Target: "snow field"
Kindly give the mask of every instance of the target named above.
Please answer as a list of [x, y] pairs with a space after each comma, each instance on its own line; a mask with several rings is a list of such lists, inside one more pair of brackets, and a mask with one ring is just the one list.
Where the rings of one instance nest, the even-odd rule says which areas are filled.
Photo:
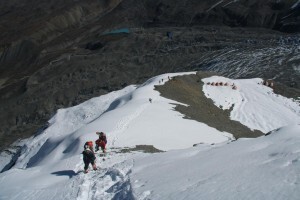
[[187, 199], [191, 200], [204, 199], [210, 200], [233, 199], [256, 199], [260, 200], [267, 199], [287, 199], [294, 200], [299, 199], [300, 192], [299, 188], [300, 180], [300, 125], [295, 125], [280, 129], [272, 134], [255, 139], [241, 139], [226, 145], [208, 148], [197, 147], [183, 150], [177, 150], [171, 151], [161, 154], [152, 155], [144, 158], [136, 159], [135, 164], [130, 175], [136, 197], [143, 199], [144, 192], [148, 194], [146, 199], [156, 200], [157, 199]]
[[[300, 108], [299, 103], [287, 98], [273, 93], [272, 89], [266, 86], [262, 85], [262, 79], [244, 79], [232, 80], [227, 78], [216, 76], [215, 76], [201, 80], [204, 82], [203, 91], [208, 99], [210, 98], [214, 101], [215, 105], [223, 109], [232, 109], [230, 116], [232, 120], [238, 121], [253, 130], [254, 129], [262, 131], [263, 133], [267, 133], [277, 128], [288, 125], [300, 123]], [[228, 83], [228, 86], [216, 86], [208, 85], [207, 82], [212, 83]], [[236, 90], [232, 89], [232, 83], [238, 88]]]

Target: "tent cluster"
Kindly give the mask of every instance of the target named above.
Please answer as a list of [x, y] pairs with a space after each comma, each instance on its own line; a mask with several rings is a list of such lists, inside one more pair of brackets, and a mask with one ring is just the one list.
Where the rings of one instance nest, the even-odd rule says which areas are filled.
[[224, 82], [211, 82], [213, 83], [208, 82], [205, 84], [213, 86], [229, 86], [234, 90], [238, 89], [237, 88], [237, 87], [234, 83], [232, 84], [226, 83], [228, 82], [222, 83]]
[[272, 88], [274, 87], [274, 81], [272, 80], [265, 80], [261, 83], [264, 85]]

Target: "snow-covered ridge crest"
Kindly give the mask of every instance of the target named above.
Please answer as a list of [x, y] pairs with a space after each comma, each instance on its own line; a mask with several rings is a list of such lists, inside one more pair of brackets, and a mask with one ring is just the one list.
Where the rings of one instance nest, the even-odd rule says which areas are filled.
[[280, 127], [292, 124], [300, 123], [300, 103], [293, 100], [274, 93], [273, 89], [262, 84], [263, 80], [259, 78], [251, 79], [238, 79], [234, 80], [218, 76], [202, 79], [204, 83], [203, 90], [207, 98], [210, 98], [214, 101], [215, 105], [223, 109], [232, 109], [230, 116], [232, 120], [238, 121], [251, 129], [259, 130], [266, 133]]
[[[175, 148], [184, 148], [192, 145], [194, 141], [192, 136], [188, 142], [184, 142], [179, 145], [175, 144], [165, 144], [169, 137], [173, 137], [174, 133], [185, 130], [185, 126], [189, 126], [195, 123], [188, 120], [187, 124], [183, 125], [179, 123], [183, 116], [173, 110], [178, 116], [168, 114], [173, 107], [170, 103], [180, 104], [180, 103], [160, 97], [159, 93], [154, 90], [154, 86], [163, 84], [174, 76], [189, 74], [195, 74], [195, 72], [188, 72], [186, 73], [179, 73], [159, 75], [150, 79], [140, 86], [129, 86], [119, 91], [112, 92], [108, 94], [93, 98], [79, 105], [72, 107], [58, 110], [56, 114], [49, 121], [49, 127], [40, 134], [29, 139], [23, 146], [21, 154], [14, 167], [15, 168], [24, 168], [31, 167], [42, 164], [47, 157], [56, 156], [65, 158], [81, 151], [81, 147], [86, 140], [95, 140], [97, 136], [93, 133], [100, 130], [105, 131], [109, 136], [111, 145], [120, 146], [132, 146], [138, 144], [149, 144], [154, 145], [165, 150]], [[160, 135], [152, 136], [160, 133], [161, 125], [157, 125], [158, 121], [169, 117], [174, 118], [179, 126], [172, 126], [173, 121], [169, 119], [169, 123], [165, 122], [163, 126], [168, 129], [165, 140], [150, 139], [153, 137], [157, 138]], [[207, 137], [203, 142], [213, 143], [226, 141], [229, 137], [220, 135], [218, 131], [215, 131], [216, 135], [212, 137]], [[146, 126], [156, 126], [143, 132], [149, 137], [142, 137], [135, 134], [141, 134], [139, 129]], [[162, 108], [166, 111], [159, 117], [154, 117]], [[200, 127], [190, 131], [194, 136], [198, 132]], [[153, 103], [151, 107], [148, 100], [151, 96]], [[202, 141], [203, 134], [199, 136], [198, 140]], [[137, 119], [142, 117], [146, 114], [146, 119]], [[178, 141], [181, 136], [177, 136]], [[7, 165], [3, 164], [2, 168]], [[152, 120], [152, 123], [148, 123]]]

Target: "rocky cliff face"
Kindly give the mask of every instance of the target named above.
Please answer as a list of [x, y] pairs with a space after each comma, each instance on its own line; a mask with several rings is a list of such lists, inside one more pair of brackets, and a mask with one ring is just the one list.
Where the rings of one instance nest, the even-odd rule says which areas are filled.
[[299, 31], [299, 2], [295, 1], [281, 1], [271, 0], [267, 1], [251, 0], [235, 0], [199, 1], [195, 0], [189, 1], [179, 1], [165, 0], [159, 2], [155, 1], [151, 3], [151, 5], [146, 7], [153, 9], [146, 9], [152, 18], [152, 23], [157, 24], [161, 24], [170, 23], [178, 25], [201, 25], [205, 24], [214, 25], [218, 24], [221, 25], [227, 25], [233, 27], [261, 27], [279, 30], [286, 32], [295, 32]]
[[[300, 60], [299, 55], [299, 0], [280, 1], [276, 0], [263, 1], [257, 0], [214, 0], [162, 0], [158, 1], [148, 0], [88, 0], [84, 1], [72, 0], [38, 0], [12, 0], [8, 2], [0, 2], [0, 140], [0, 151], [19, 138], [23, 138], [35, 134], [38, 129], [42, 128], [57, 109], [74, 105], [95, 96], [119, 89], [129, 84], [139, 83], [150, 77], [167, 72], [198, 70], [215, 71], [234, 78], [251, 77], [271, 78], [291, 88], [290, 96], [297, 96], [300, 85], [299, 73]], [[166, 37], [166, 32], [172, 32], [173, 39]]]

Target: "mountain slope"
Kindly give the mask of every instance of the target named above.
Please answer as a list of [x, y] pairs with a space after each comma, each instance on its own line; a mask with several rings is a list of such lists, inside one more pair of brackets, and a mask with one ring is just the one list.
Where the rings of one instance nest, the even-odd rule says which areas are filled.
[[[284, 124], [292, 127], [280, 130], [276, 134], [256, 139], [243, 139], [232, 142], [233, 138], [230, 133], [222, 132], [207, 124], [188, 119], [183, 119], [183, 115], [174, 110], [175, 105], [189, 106], [180, 102], [162, 97], [153, 87], [170, 83], [184, 77], [195, 76], [196, 72], [188, 73], [166, 74], [155, 77], [139, 86], [129, 86], [121, 90], [95, 98], [77, 106], [59, 110], [55, 116], [49, 121], [50, 126], [40, 134], [25, 141], [19, 157], [14, 166], [9, 170], [0, 174], [0, 199], [133, 199], [156, 199], [172, 197], [173, 189], [167, 185], [179, 187], [183, 190], [182, 196], [178, 194], [179, 198], [195, 199], [200, 193], [209, 198], [217, 193], [203, 192], [200, 183], [206, 184], [205, 188], [229, 189], [231, 192], [235, 186], [240, 187], [244, 182], [249, 181], [254, 184], [251, 173], [256, 177], [260, 176], [257, 165], [263, 164], [262, 170], [266, 170], [267, 165], [272, 172], [282, 166], [279, 172], [288, 182], [280, 184], [271, 184], [278, 179], [268, 174], [267, 178], [270, 182], [261, 181], [261, 185], [267, 183], [283, 190], [284, 194], [295, 188], [298, 179], [297, 170], [299, 170], [297, 157], [299, 153], [299, 125], [291, 125], [300, 122], [300, 105], [290, 99], [271, 94], [262, 96], [256, 105], [271, 99], [286, 107], [283, 114], [295, 113], [295, 119], [290, 121], [276, 115], [272, 116], [283, 124], [270, 124], [274, 129]], [[107, 133], [109, 150], [105, 161], [98, 157], [97, 164], [101, 169], [86, 175], [80, 172], [83, 166], [81, 152], [84, 143], [89, 140], [93, 141], [97, 139], [96, 131], [103, 131]], [[157, 148], [170, 151], [152, 156], [141, 152], [135, 152], [133, 146], [146, 144], [151, 145]], [[244, 197], [258, 191], [257, 187], [250, 187], [239, 193], [223, 193], [228, 197]], [[230, 182], [236, 176], [232, 173], [243, 169], [253, 163], [250, 173], [241, 173], [240, 182]], [[254, 95], [261, 93], [246, 87], [242, 90], [236, 90], [236, 92], [248, 92]], [[275, 111], [267, 107], [263, 112], [256, 110], [257, 117], [269, 111], [270, 116]], [[215, 88], [210, 88], [202, 84], [199, 89], [215, 93]], [[248, 116], [243, 107], [238, 107], [239, 112], [250, 119], [252, 114]], [[169, 178], [159, 179], [166, 176], [159, 173], [169, 169]], [[247, 124], [252, 130], [258, 122], [251, 119], [253, 123]], [[257, 78], [245, 82], [257, 85]], [[266, 192], [267, 199], [272, 199], [274, 194]], [[293, 199], [299, 193], [291, 192], [289, 197]], [[276, 145], [283, 146], [278, 154], [274, 150], [279, 151]], [[286, 174], [286, 170], [291, 169], [296, 171]], [[251, 96], [245, 96], [245, 100], [251, 100]], [[274, 159], [267, 161], [268, 154]], [[211, 77], [210, 79], [224, 79], [220, 77]], [[199, 167], [203, 167], [202, 172], [198, 173]], [[223, 95], [230, 94], [225, 89]], [[201, 143], [193, 148], [189, 148], [197, 143]], [[239, 83], [244, 81], [230, 80]], [[224, 165], [226, 170], [221, 174]], [[217, 179], [220, 184], [214, 184]], [[281, 104], [284, 98], [286, 103]], [[202, 182], [203, 177], [208, 179]], [[266, 86], [260, 86], [267, 90]], [[152, 103], [148, 101], [152, 97]], [[2, 153], [1, 158], [6, 155]], [[164, 192], [159, 191], [164, 188]], [[141, 147], [136, 150], [145, 148]]]

